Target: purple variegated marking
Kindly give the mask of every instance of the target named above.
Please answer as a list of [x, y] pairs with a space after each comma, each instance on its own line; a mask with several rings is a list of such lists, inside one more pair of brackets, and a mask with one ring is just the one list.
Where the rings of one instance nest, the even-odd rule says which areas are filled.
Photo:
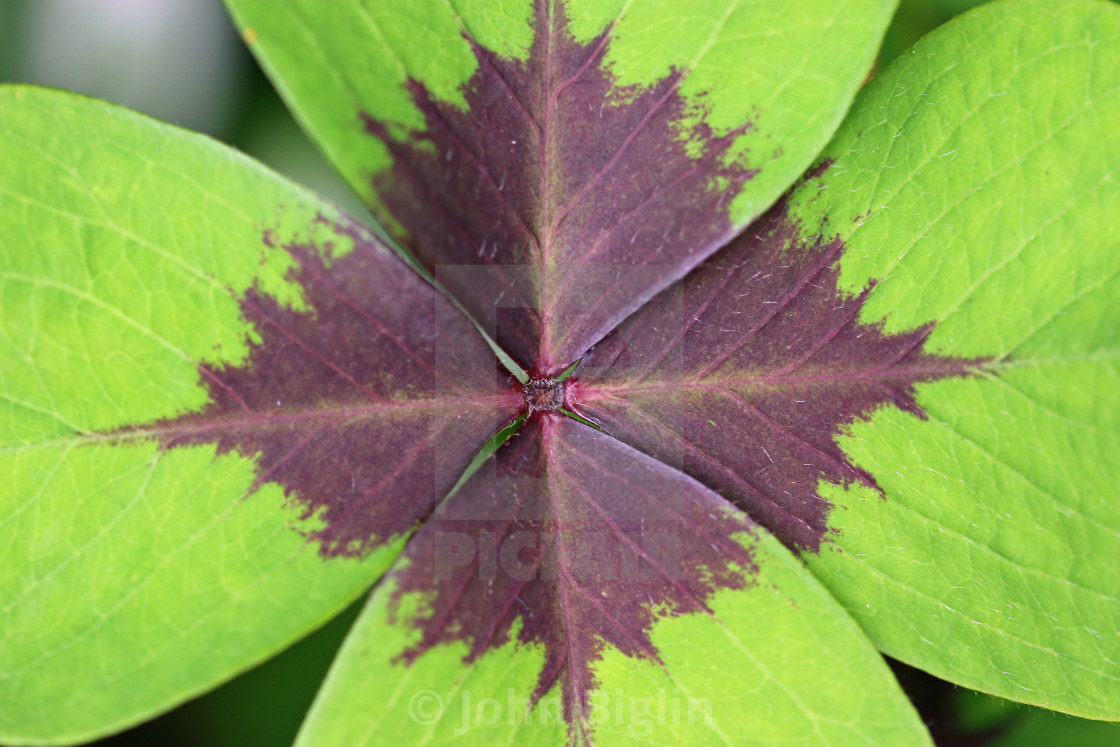
[[385, 208], [407, 234], [406, 246], [456, 295], [476, 318], [495, 327], [499, 343], [520, 362], [543, 376], [553, 376], [659, 290], [681, 277], [730, 238], [729, 200], [754, 173], [729, 152], [748, 124], [717, 136], [702, 121], [681, 132], [687, 114], [696, 114], [696, 103], [680, 96], [681, 70], [643, 88], [619, 89], [603, 64], [614, 26], [584, 45], [572, 39], [559, 3], [537, 0], [534, 42], [526, 61], [506, 60], [472, 43], [479, 67], [464, 88], [466, 110], [436, 100], [418, 81], [410, 82], [411, 95], [425, 119], [424, 129], [403, 140], [370, 114], [361, 114], [366, 131], [388, 145], [394, 166], [372, 179]]
[[677, 286], [666, 291], [627, 320], [588, 355], [567, 389], [571, 407], [616, 437], [698, 479], [730, 500], [794, 549], [817, 550], [828, 529], [829, 503], [819, 495], [819, 483], [877, 485], [869, 473], [850, 462], [836, 440], [850, 423], [870, 417], [877, 408], [894, 406], [921, 418], [927, 417], [915, 399], [916, 385], [942, 378], [971, 375], [984, 361], [946, 358], [922, 350], [934, 324], [899, 334], [886, 334], [881, 324], [861, 324], [858, 314], [873, 287], [851, 297], [838, 292], [839, 260], [845, 250], [842, 241], [803, 236], [782, 202]]
[[420, 641], [399, 656], [409, 663], [436, 644], [457, 640], [466, 642], [468, 664], [491, 648], [509, 643], [515, 621], [520, 623], [516, 640], [522, 644], [543, 646], [545, 659], [530, 704], [559, 685], [573, 743], [586, 743], [591, 693], [596, 684], [591, 668], [606, 646], [664, 666], [648, 634], [657, 617], [690, 613], [711, 614], [707, 601], [718, 588], [743, 588], [752, 582], [756, 570], [750, 553], [735, 536], [756, 531], [754, 524], [719, 496], [688, 477], [587, 426], [554, 412], [541, 412], [503, 449], [495, 472], [480, 471], [436, 513], [406, 548], [408, 563], [392, 574], [396, 604], [407, 592], [425, 594], [424, 612], [417, 618], [397, 621], [420, 627]]
[[[324, 555], [363, 555], [384, 541], [409, 533], [432, 512], [483, 443], [523, 405], [522, 397], [508, 387], [488, 346], [462, 314], [401, 261], [355, 224], [341, 223], [332, 228], [353, 240], [354, 250], [334, 259], [329, 248], [296, 243], [283, 247], [296, 261], [290, 279], [300, 287], [308, 308], [295, 311], [253, 288], [237, 301], [256, 334], [243, 364], [221, 368], [200, 365], [200, 376], [211, 398], [202, 410], [152, 424], [123, 429], [114, 434], [118, 438], [155, 437], [167, 448], [215, 443], [219, 454], [232, 451], [255, 459], [256, 479], [248, 494], [265, 483], [279, 483], [307, 518], [314, 517], [324, 525], [313, 533]], [[274, 242], [267, 231], [263, 243]]]

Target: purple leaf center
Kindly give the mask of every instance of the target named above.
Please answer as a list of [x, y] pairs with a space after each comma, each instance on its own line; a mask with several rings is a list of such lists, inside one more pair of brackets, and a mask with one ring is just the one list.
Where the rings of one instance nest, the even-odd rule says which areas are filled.
[[533, 379], [524, 386], [524, 396], [526, 406], [529, 412], [541, 412], [556, 411], [562, 409], [565, 404], [565, 387], [564, 382], [548, 379]]

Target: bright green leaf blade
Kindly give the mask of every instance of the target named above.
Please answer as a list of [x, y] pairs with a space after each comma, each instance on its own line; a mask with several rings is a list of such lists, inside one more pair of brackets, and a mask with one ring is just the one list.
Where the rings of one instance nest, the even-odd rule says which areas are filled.
[[456, 3], [434, 0], [408, 3], [229, 0], [233, 15], [300, 120], [397, 239], [452, 292], [523, 368], [557, 375], [645, 301], [711, 254], [777, 198], [819, 153], [866, 76], [893, 0], [721, 0], [692, 5], [656, 0], [499, 0]]
[[[752, 181], [740, 199], [739, 223], [758, 214], [806, 167], [834, 130], [867, 71], [894, 4], [891, 0], [784, 2], [723, 0], [703, 15], [680, 3], [613, 0], [571, 0], [555, 4], [570, 19], [575, 37], [590, 40], [615, 23], [607, 65], [615, 71], [619, 87], [650, 85], [671, 69], [696, 61], [686, 87], [703, 111], [693, 112], [719, 131], [728, 131], [758, 117], [742, 146], [756, 166], [769, 165], [764, 181]], [[226, 0], [237, 24], [294, 112], [357, 192], [370, 204], [378, 204], [370, 179], [391, 164], [388, 150], [364, 131], [358, 112], [365, 111], [408, 131], [424, 127], [424, 117], [405, 88], [410, 79], [424, 84], [441, 99], [458, 102], [477, 64], [465, 35], [505, 59], [524, 59], [532, 42], [533, 0], [474, 0], [460, 4], [433, 0], [405, 5], [353, 0], [325, 4], [307, 0]], [[709, 15], [719, 23], [709, 29]]]
[[[300, 745], [455, 744], [766, 744], [921, 745], [929, 737], [888, 668], [857, 625], [784, 546], [712, 492], [678, 472], [593, 429], [560, 416], [550, 420], [534, 420], [504, 448], [508, 467], [484, 466], [412, 539], [402, 559], [373, 595], [335, 663], [301, 733]], [[520, 513], [508, 520], [493, 509], [517, 503]], [[662, 583], [686, 594], [670, 599]], [[685, 544], [698, 538], [706, 544], [702, 552]], [[709, 582], [727, 585], [710, 594]]]
[[965, 15], [928, 37], [864, 91], [827, 154], [836, 162], [792, 197], [792, 213], [807, 234], [841, 239], [840, 288], [853, 294], [875, 282], [859, 320], [894, 333], [935, 323], [925, 350], [952, 357], [985, 360], [978, 375], [918, 385], [917, 403], [926, 419], [885, 407], [868, 422], [856, 422], [840, 441], [847, 454], [874, 477], [883, 494], [866, 487], [821, 485], [832, 504], [833, 545], [808, 562], [885, 652], [951, 681], [1000, 696], [1092, 718], [1120, 719], [1120, 508], [1115, 489], [1120, 463], [1120, 189], [1120, 7], [1107, 2], [1030, 0], [995, 3]]
[[[402, 507], [403, 528], [370, 536], [354, 511], [342, 523], [281, 477], [304, 459], [297, 451], [323, 434], [345, 436], [380, 418], [375, 411], [346, 410], [345, 423], [314, 409], [328, 393], [352, 407], [341, 387], [316, 389], [316, 378], [289, 381], [292, 400], [249, 404], [297, 362], [290, 350], [254, 379], [249, 364], [278, 334], [296, 335], [303, 308], [319, 303], [298, 262], [316, 258], [332, 264], [317, 277], [329, 277], [354, 257], [368, 263], [361, 283], [384, 296], [383, 284], [421, 296], [401, 313], [361, 339], [386, 382], [403, 369], [405, 338], [388, 334], [398, 321], [434, 345], [431, 310], [445, 308], [470, 330], [439, 358], [452, 374], [464, 340], [492, 378], [493, 357], [465, 320], [396, 257], [330, 206], [217, 143], [90, 99], [41, 89], [0, 88], [0, 472], [0, 544], [5, 556], [0, 568], [0, 741], [7, 743], [79, 742], [136, 722], [225, 680], [304, 635], [361, 593], [396, 556], [413, 518]], [[421, 513], [429, 493], [447, 488], [503, 417], [501, 397], [486, 405], [451, 396], [451, 418], [436, 414], [405, 429], [410, 413], [424, 411], [427, 381], [411, 378], [409, 390], [383, 406], [387, 425], [378, 437], [350, 438], [381, 475], [365, 475], [341, 462], [345, 442], [306, 469], [315, 481], [343, 474], [347, 488], [377, 497], [381, 477]], [[435, 474], [421, 451], [404, 449], [414, 431], [435, 436], [469, 421], [474, 433], [450, 433]], [[296, 439], [318, 417], [323, 424], [263, 468], [269, 449], [235, 442], [241, 433]], [[340, 337], [342, 312], [312, 318], [313, 333], [326, 341]], [[248, 310], [270, 305], [287, 324], [262, 325]], [[241, 416], [214, 410], [220, 390], [242, 404]], [[411, 474], [413, 462], [420, 468], [411, 492], [389, 478]], [[335, 548], [326, 541], [333, 527], [342, 530]], [[376, 456], [387, 443], [397, 460]], [[395, 357], [377, 358], [384, 343]]]

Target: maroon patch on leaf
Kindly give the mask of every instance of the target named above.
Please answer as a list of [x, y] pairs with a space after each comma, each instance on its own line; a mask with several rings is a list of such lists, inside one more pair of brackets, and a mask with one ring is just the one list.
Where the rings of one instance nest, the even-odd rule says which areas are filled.
[[354, 250], [342, 257], [323, 261], [330, 248], [296, 244], [284, 247], [298, 263], [291, 278], [301, 286], [308, 308], [298, 312], [253, 289], [237, 300], [258, 335], [243, 366], [215, 369], [199, 367], [212, 401], [201, 411], [133, 430], [157, 437], [168, 448], [213, 442], [221, 453], [232, 451], [256, 458], [256, 486], [277, 482], [304, 510], [304, 517], [318, 516], [326, 525], [314, 535], [325, 555], [365, 553], [379, 543], [412, 530], [448, 491], [485, 440], [516, 413], [522, 401], [504, 382], [491, 351], [466, 318], [413, 271], [357, 225], [335, 226], [355, 241]]
[[393, 574], [396, 585], [394, 608], [403, 593], [423, 593], [426, 603], [419, 619], [400, 621], [420, 627], [421, 641], [400, 655], [408, 663], [436, 644], [464, 640], [469, 648], [468, 662], [509, 641], [514, 620], [520, 620], [517, 641], [544, 646], [545, 660], [533, 698], [533, 703], [559, 683], [574, 744], [587, 725], [593, 679], [591, 668], [607, 645], [631, 656], [661, 662], [648, 634], [656, 618], [686, 613], [710, 614], [705, 600], [719, 588], [745, 588], [755, 572], [751, 556], [733, 535], [754, 531], [753, 524], [705, 486], [601, 433], [558, 414], [537, 415], [502, 451], [496, 467], [480, 471], [437, 512], [407, 545], [407, 564]]
[[642, 308], [587, 355], [567, 389], [571, 407], [620, 439], [690, 475], [735, 503], [793, 549], [816, 550], [827, 530], [829, 503], [818, 494], [819, 481], [879, 487], [868, 473], [852, 465], [836, 441], [846, 426], [887, 405], [926, 417], [914, 398], [916, 384], [974, 372], [984, 361], [947, 358], [922, 351], [933, 325], [894, 335], [857, 321], [870, 288], [855, 297], [843, 297], [837, 287], [842, 243], [802, 236], [782, 203], [684, 280]]
[[553, 376], [639, 306], [704, 259], [731, 237], [728, 200], [755, 173], [727, 158], [730, 147], [746, 127], [717, 136], [701, 125], [690, 133], [698, 158], [689, 156], [679, 126], [687, 106], [678, 93], [683, 76], [678, 72], [643, 90], [617, 89], [602, 65], [613, 28], [584, 46], [573, 41], [556, 3], [537, 0], [534, 44], [526, 62], [508, 61], [475, 45], [478, 69], [464, 89], [467, 111], [434, 100], [420, 82], [411, 82], [411, 94], [425, 118], [425, 129], [403, 142], [369, 114], [362, 115], [366, 130], [389, 145], [395, 167], [374, 178], [374, 187], [395, 220], [407, 231], [406, 245], [495, 335], [504, 348], [523, 364]]

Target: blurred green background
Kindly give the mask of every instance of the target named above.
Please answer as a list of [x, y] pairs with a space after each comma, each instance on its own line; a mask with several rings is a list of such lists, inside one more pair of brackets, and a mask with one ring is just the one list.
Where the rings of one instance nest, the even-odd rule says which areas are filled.
[[[334, 201], [356, 217], [369, 217], [296, 125], [240, 41], [219, 0], [0, 0], [0, 81], [26, 82], [66, 89], [117, 102], [187, 128], [204, 132], [232, 145]], [[357, 603], [319, 631], [279, 656], [206, 695], [144, 725], [96, 744], [108, 747], [155, 745], [166, 747], [266, 747], [290, 745], [333, 656], [361, 606]], [[905, 689], [917, 705], [940, 746], [1011, 747], [1114, 747], [1120, 744], [1120, 726], [1077, 719], [996, 699], [957, 687], [900, 664], [892, 663]], [[905, 51], [925, 33], [984, 0], [903, 0], [883, 45], [877, 70]]]

